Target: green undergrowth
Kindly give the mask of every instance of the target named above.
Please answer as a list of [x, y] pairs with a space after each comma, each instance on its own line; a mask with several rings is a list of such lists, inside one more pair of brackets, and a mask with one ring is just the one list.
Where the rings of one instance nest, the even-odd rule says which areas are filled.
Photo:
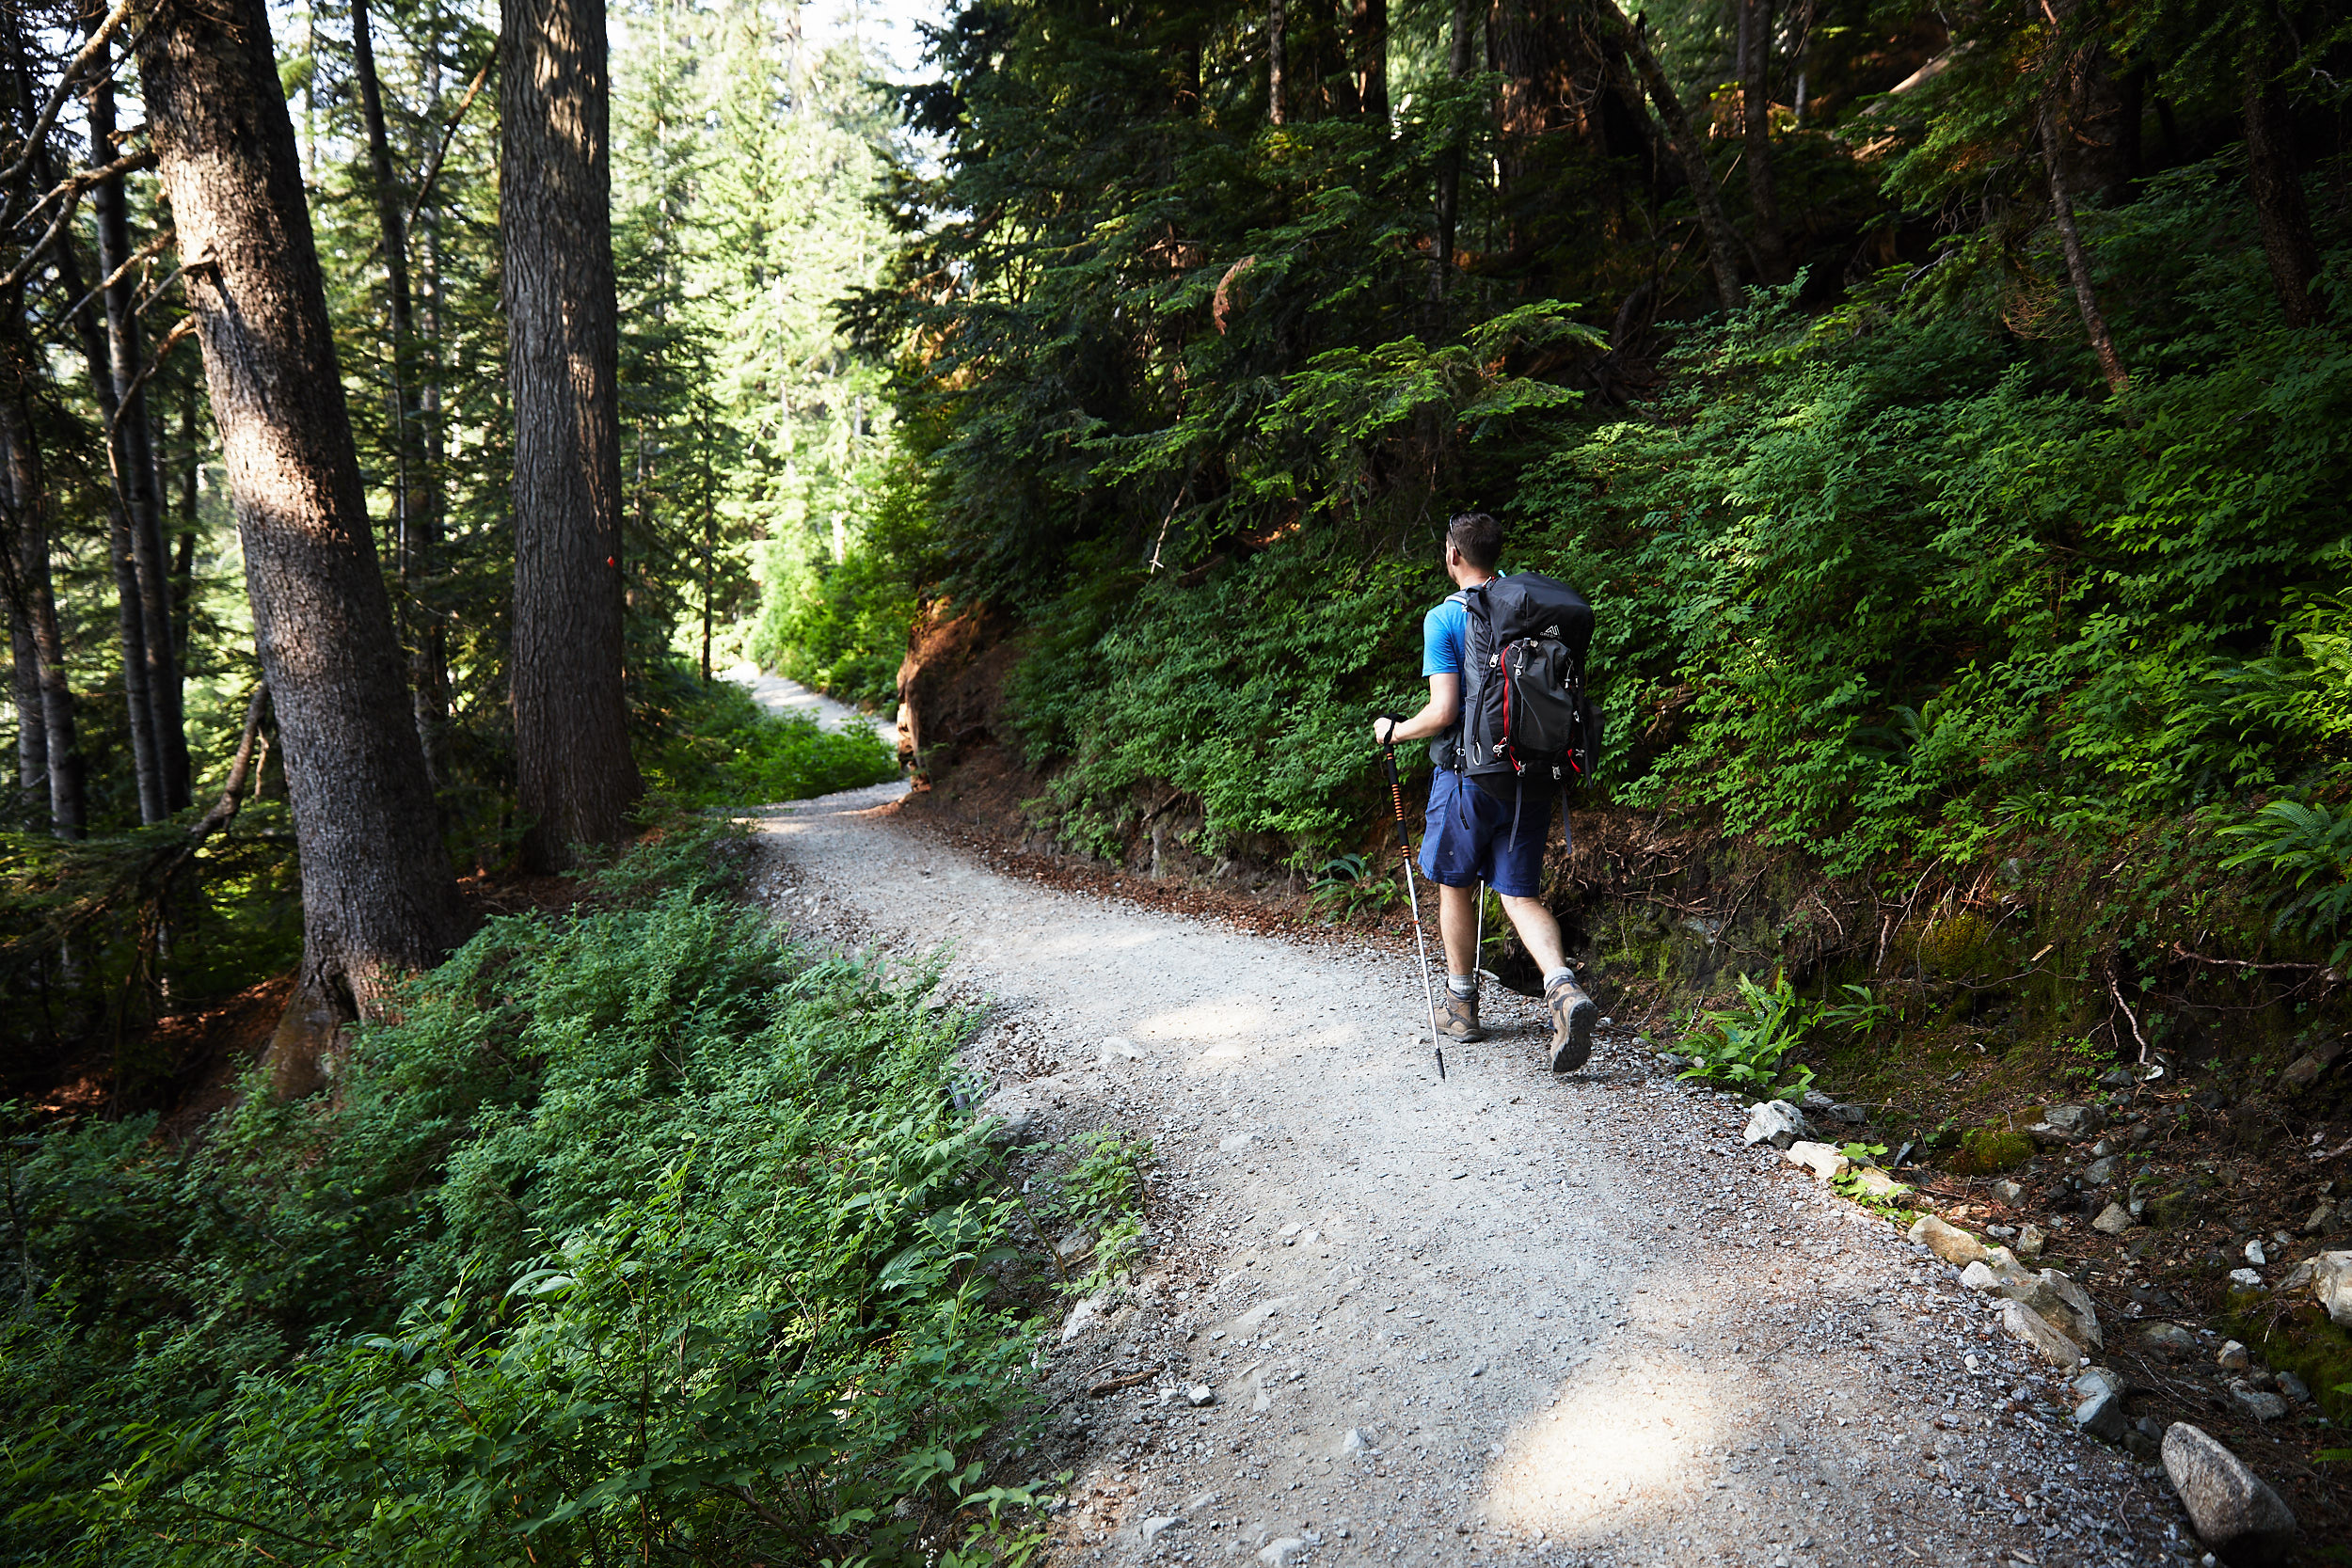
[[1018, 1560], [1032, 1545], [1028, 1490], [994, 1490], [974, 1450], [1020, 1401], [1051, 1287], [1040, 1225], [1115, 1231], [1133, 1209], [1135, 1155], [1090, 1149], [1068, 1197], [1025, 1202], [981, 1125], [956, 1112], [944, 1090], [964, 1019], [924, 1006], [927, 977], [892, 985], [857, 960], [803, 954], [724, 891], [729, 850], [714, 832], [674, 832], [609, 869], [602, 911], [499, 918], [400, 999], [398, 1022], [362, 1030], [327, 1094], [272, 1103], [257, 1082], [192, 1145], [163, 1140], [152, 1118], [22, 1130], [7, 1141], [0, 1361], [0, 1561], [126, 1564], [300, 1561], [829, 1563]]
[[805, 799], [895, 779], [899, 771], [895, 752], [863, 724], [839, 732], [825, 729], [811, 716], [769, 714], [741, 686], [721, 680], [707, 685], [682, 674], [663, 687], [662, 701], [639, 716], [641, 732], [650, 736], [639, 748], [639, 764], [650, 788], [690, 808], [745, 806]]

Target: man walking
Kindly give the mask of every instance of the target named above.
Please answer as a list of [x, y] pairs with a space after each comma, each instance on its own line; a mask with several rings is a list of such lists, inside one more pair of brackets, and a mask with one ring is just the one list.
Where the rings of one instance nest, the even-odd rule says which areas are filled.
[[1578, 985], [1566, 962], [1558, 924], [1540, 897], [1540, 874], [1552, 807], [1552, 781], [1529, 772], [1472, 774], [1465, 771], [1466, 673], [1474, 685], [1479, 672], [1468, 669], [1470, 628], [1468, 594], [1496, 580], [1502, 528], [1492, 516], [1476, 513], [1451, 519], [1444, 550], [1444, 568], [1457, 588], [1423, 619], [1423, 673], [1429, 684], [1429, 701], [1410, 719], [1375, 721], [1375, 743], [1429, 739], [1434, 770], [1425, 816], [1421, 869], [1438, 888], [1439, 927], [1449, 979], [1431, 1026], [1443, 1037], [1467, 1043], [1485, 1037], [1478, 1022], [1477, 889], [1482, 881], [1495, 889], [1525, 949], [1543, 972], [1545, 1002], [1552, 1022], [1551, 1065], [1554, 1071], [1571, 1071], [1587, 1062], [1597, 1007]]

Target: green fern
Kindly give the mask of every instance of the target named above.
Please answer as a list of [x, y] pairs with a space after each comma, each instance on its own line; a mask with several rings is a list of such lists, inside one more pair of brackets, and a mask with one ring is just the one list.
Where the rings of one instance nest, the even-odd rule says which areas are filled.
[[2282, 800], [2269, 802], [2247, 821], [2223, 829], [2223, 836], [2247, 846], [2222, 862], [2223, 870], [2260, 869], [2273, 885], [2274, 930], [2291, 932], [2317, 944], [2337, 939], [2328, 962], [2340, 966], [2352, 952], [2352, 933], [2344, 930], [2352, 918], [2352, 810], [2340, 816], [2327, 807]]

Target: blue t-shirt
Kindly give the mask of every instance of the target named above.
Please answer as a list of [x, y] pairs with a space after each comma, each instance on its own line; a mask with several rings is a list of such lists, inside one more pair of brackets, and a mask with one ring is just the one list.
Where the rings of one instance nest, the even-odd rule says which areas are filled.
[[1423, 620], [1423, 676], [1462, 673], [1467, 641], [1468, 616], [1463, 595], [1457, 592], [1428, 611]]

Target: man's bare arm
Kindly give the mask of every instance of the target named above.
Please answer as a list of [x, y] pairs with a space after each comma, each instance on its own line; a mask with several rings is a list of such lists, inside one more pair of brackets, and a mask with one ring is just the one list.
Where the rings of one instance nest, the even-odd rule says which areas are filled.
[[1375, 744], [1428, 739], [1448, 732], [1455, 723], [1459, 715], [1461, 682], [1459, 673], [1441, 673], [1429, 675], [1429, 700], [1418, 713], [1393, 725], [1386, 719], [1374, 721]]

